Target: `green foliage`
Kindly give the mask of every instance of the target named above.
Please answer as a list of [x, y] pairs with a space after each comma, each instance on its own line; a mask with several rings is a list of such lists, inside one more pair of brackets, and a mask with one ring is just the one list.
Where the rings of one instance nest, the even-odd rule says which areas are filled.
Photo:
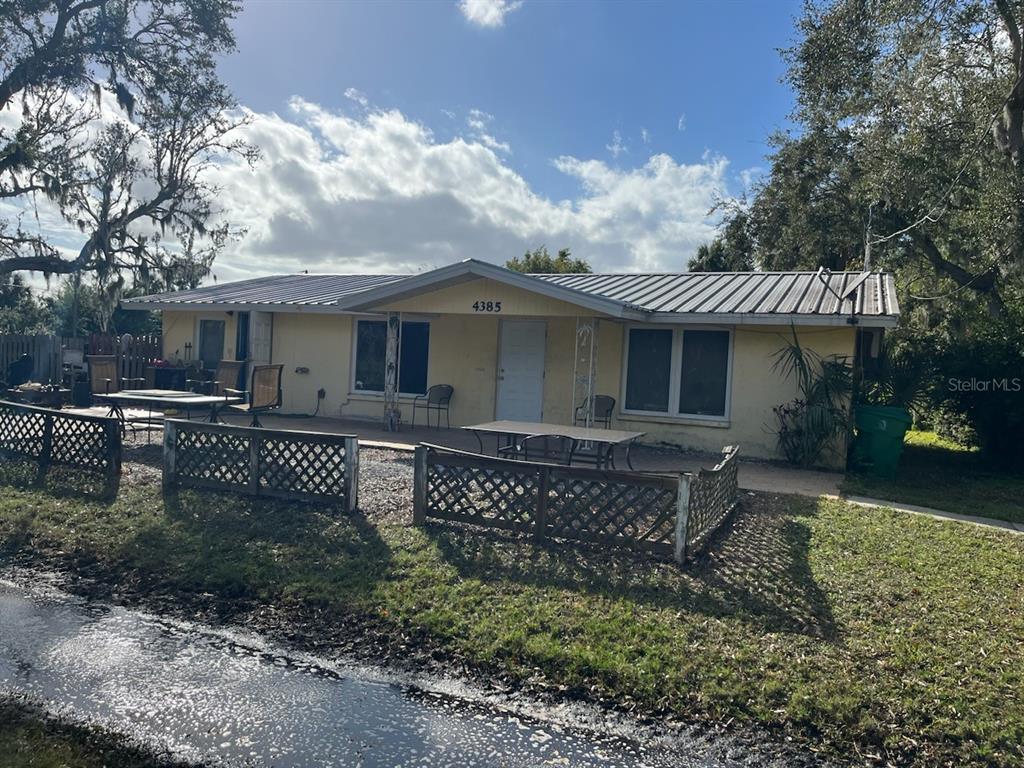
[[552, 257], [544, 245], [532, 251], [527, 251], [522, 258], [516, 257], [507, 261], [505, 265], [508, 269], [522, 273], [537, 274], [589, 273], [593, 270], [584, 258], [571, 258], [570, 249], [566, 248], [560, 249], [556, 257]]
[[798, 398], [775, 408], [776, 434], [780, 450], [789, 462], [803, 466], [814, 466], [827, 450], [835, 450], [840, 442], [844, 441], [849, 431], [848, 405], [853, 383], [851, 366], [845, 358], [833, 355], [824, 357], [800, 344], [795, 328], [792, 329], [792, 339], [776, 352], [773, 369], [796, 382], [800, 394]]
[[52, 315], [46, 306], [37, 300], [20, 275], [0, 274], [0, 334], [23, 334], [48, 333], [52, 325]]
[[859, 400], [867, 404], [903, 408], [919, 415], [926, 413], [931, 405], [935, 380], [934, 351], [907, 338], [901, 343], [889, 343], [885, 347], [878, 371], [862, 383]]
[[700, 272], [752, 271], [754, 267], [752, 248], [747, 223], [747, 215], [741, 208], [726, 223], [721, 234], [711, 243], [700, 245], [694, 258], [690, 260], [688, 267], [689, 271]]

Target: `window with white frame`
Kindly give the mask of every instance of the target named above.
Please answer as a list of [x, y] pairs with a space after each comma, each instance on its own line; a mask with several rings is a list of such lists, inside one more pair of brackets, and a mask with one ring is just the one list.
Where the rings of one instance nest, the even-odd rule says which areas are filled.
[[[385, 320], [358, 320], [356, 327], [355, 370], [354, 389], [358, 391], [384, 392], [387, 325]], [[425, 394], [427, 387], [427, 375], [429, 351], [429, 322], [402, 321], [399, 338], [399, 392], [405, 394]]]
[[628, 328], [625, 373], [624, 411], [712, 419], [725, 419], [728, 413], [731, 332], [727, 330], [696, 328], [639, 326]]

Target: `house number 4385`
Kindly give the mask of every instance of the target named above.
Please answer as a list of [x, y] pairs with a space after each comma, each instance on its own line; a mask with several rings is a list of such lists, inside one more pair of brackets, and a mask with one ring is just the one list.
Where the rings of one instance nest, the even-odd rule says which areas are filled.
[[501, 301], [483, 300], [479, 300], [473, 303], [472, 307], [475, 312], [489, 312], [494, 313], [501, 312], [502, 303]]

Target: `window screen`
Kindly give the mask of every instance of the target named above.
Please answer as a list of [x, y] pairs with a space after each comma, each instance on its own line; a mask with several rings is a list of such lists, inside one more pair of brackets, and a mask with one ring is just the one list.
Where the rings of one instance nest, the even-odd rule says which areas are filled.
[[355, 389], [359, 390], [384, 392], [386, 343], [387, 331], [385, 321], [357, 321], [356, 376]]
[[[385, 321], [360, 320], [357, 324], [356, 367], [356, 390], [376, 392], [383, 392], [385, 387], [385, 369], [387, 334], [387, 325]], [[429, 349], [429, 322], [402, 322], [400, 333], [399, 392], [407, 394], [422, 394], [426, 392]]]
[[425, 394], [427, 387], [427, 380], [429, 345], [429, 323], [423, 322], [402, 322], [401, 329], [399, 383], [399, 392], [410, 394]]
[[686, 330], [683, 334], [679, 406], [679, 413], [684, 414], [724, 416], [726, 403], [729, 343], [729, 333], [725, 331]]
[[625, 408], [629, 410], [663, 412], [668, 412], [670, 384], [673, 330], [669, 329], [646, 329], [634, 328], [629, 331]]

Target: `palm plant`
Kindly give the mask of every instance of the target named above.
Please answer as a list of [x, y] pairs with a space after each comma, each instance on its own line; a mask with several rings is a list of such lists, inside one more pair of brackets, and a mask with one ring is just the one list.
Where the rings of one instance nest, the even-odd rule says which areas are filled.
[[849, 400], [853, 385], [852, 367], [846, 358], [837, 355], [823, 356], [801, 345], [794, 326], [791, 340], [774, 354], [773, 370], [782, 373], [786, 378], [795, 379], [800, 396], [794, 400], [774, 408], [779, 448], [788, 461], [804, 466], [816, 464], [827, 449], [836, 449], [840, 438], [845, 438], [849, 430]]

